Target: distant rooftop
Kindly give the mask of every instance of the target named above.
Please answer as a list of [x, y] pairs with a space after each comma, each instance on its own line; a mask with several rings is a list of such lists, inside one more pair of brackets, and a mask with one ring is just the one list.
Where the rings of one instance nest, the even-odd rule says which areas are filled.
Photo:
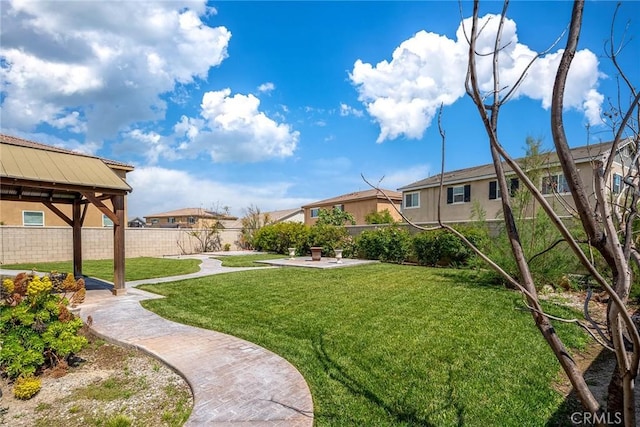
[[[443, 175], [443, 182], [449, 184], [473, 180], [484, 179], [488, 177], [495, 176], [495, 168], [493, 163], [446, 172]], [[588, 162], [607, 153], [611, 147], [612, 142], [607, 142], [572, 148], [571, 152], [575, 161], [578, 163]], [[414, 190], [436, 186], [440, 184], [440, 179], [441, 173], [433, 176], [423, 179], [399, 188], [400, 191]], [[550, 164], [558, 164], [558, 158], [556, 152], [549, 152], [542, 155], [546, 157], [545, 163]], [[508, 165], [504, 164], [504, 168], [507, 173], [512, 170]], [[520, 161], [524, 158], [520, 158], [515, 160]]]
[[370, 199], [379, 199], [386, 200], [383, 191], [393, 201], [401, 202], [402, 198], [401, 193], [393, 190], [381, 189], [382, 191], [376, 189], [372, 189], [370, 190], [354, 192], [323, 200], [314, 202], [303, 206], [303, 208], [313, 207], [332, 204], [339, 204], [345, 202]]
[[201, 218], [213, 219], [228, 220], [234, 220], [238, 218], [232, 216], [209, 211], [202, 208], [184, 208], [175, 210], [161, 213], [146, 215], [145, 214], [145, 218], [177, 217], [191, 216]]

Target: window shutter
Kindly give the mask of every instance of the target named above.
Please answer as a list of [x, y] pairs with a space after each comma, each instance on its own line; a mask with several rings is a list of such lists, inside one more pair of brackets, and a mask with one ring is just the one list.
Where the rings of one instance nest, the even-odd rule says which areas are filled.
[[512, 178], [510, 182], [510, 196], [513, 197], [519, 188], [519, 179], [517, 178]]
[[497, 181], [490, 181], [489, 184], [489, 198], [490, 200], [494, 200], [497, 199]]
[[464, 202], [470, 202], [471, 200], [471, 187], [469, 184], [464, 186]]
[[453, 189], [452, 187], [448, 187], [447, 190], [447, 204], [452, 204], [453, 202]]

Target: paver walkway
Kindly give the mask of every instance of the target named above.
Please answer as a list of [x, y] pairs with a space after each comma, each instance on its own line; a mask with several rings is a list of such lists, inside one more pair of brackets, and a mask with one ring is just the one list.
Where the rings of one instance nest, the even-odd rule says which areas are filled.
[[[309, 389], [304, 379], [294, 366], [281, 357], [259, 346], [229, 335], [175, 323], [144, 309], [139, 302], [145, 299], [160, 297], [133, 287], [140, 284], [165, 282], [241, 270], [243, 269], [221, 267], [221, 262], [206, 255], [195, 256], [202, 259], [201, 272], [169, 278], [127, 282], [127, 294], [116, 297], [112, 296], [107, 286], [99, 281], [89, 280], [86, 300], [81, 306], [80, 316], [91, 323], [91, 329], [98, 335], [109, 341], [138, 348], [165, 362], [183, 376], [191, 387], [194, 398], [194, 408], [185, 426], [313, 426], [313, 403]], [[1, 274], [15, 274], [14, 270], [0, 270]]]

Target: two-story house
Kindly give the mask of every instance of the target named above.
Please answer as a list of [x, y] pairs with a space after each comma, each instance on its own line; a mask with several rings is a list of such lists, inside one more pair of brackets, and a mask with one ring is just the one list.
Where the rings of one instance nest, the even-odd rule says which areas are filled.
[[[429, 224], [437, 222], [437, 209], [440, 202], [442, 222], [462, 222], [474, 220], [474, 211], [482, 210], [489, 221], [499, 218], [502, 209], [500, 189], [497, 184], [495, 169], [493, 163], [474, 167], [447, 172], [443, 174], [443, 190], [439, 200], [438, 196], [441, 178], [440, 174], [398, 188], [402, 193], [402, 212], [411, 221], [418, 224]], [[556, 211], [560, 216], [569, 216], [569, 211], [574, 207], [569, 188], [555, 152], [543, 154], [540, 162], [543, 166], [539, 172], [539, 187], [544, 196], [553, 200]], [[578, 167], [582, 181], [590, 190], [590, 198], [596, 198], [592, 189], [593, 171], [592, 163], [595, 159], [607, 157], [612, 143], [601, 143], [571, 149], [571, 153]], [[621, 193], [623, 184], [623, 176], [629, 165], [633, 152], [630, 144], [622, 144], [614, 160], [612, 175], [608, 188], [612, 194]], [[522, 184], [505, 163], [504, 167], [510, 189], [510, 196], [514, 195]], [[520, 164], [524, 159], [517, 159]]]
[[221, 222], [224, 224], [228, 221], [236, 221], [237, 217], [227, 215], [209, 211], [202, 208], [184, 208], [162, 213], [158, 213], [145, 216], [146, 226], [158, 228], [190, 228], [201, 229], [210, 226], [216, 222]]
[[357, 226], [366, 224], [365, 217], [372, 212], [381, 212], [387, 209], [396, 221], [400, 220], [401, 216], [397, 212], [400, 208], [402, 197], [401, 193], [395, 191], [383, 189], [384, 193], [391, 199], [391, 203], [380, 190], [372, 189], [371, 190], [361, 191], [350, 193], [327, 199], [311, 203], [302, 207], [304, 211], [304, 223], [307, 225], [313, 225], [317, 220], [321, 209], [331, 210], [337, 207], [338, 208], [353, 215]]

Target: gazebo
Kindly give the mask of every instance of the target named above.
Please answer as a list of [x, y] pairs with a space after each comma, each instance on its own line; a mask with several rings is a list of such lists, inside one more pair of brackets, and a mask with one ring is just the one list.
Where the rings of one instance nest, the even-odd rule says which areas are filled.
[[[76, 153], [0, 134], [0, 196], [2, 200], [42, 203], [72, 228], [73, 246], [73, 272], [76, 277], [82, 276], [82, 226], [89, 205], [94, 205], [113, 222], [114, 295], [125, 294], [125, 228], [127, 224], [125, 216], [125, 196], [133, 189], [105, 163], [105, 159]], [[71, 206], [71, 217], [61, 211], [58, 206], [65, 204]], [[111, 203], [113, 209], [104, 204], [108, 199]]]

